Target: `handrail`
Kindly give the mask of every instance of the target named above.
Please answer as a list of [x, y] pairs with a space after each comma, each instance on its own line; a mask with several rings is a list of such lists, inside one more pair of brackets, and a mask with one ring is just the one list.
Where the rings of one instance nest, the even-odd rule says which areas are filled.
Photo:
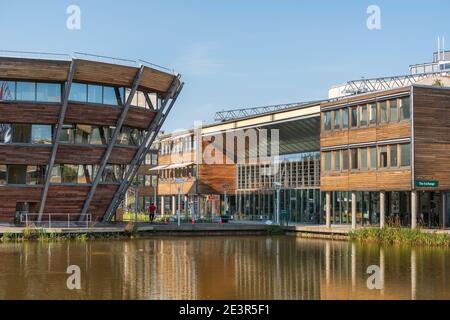
[[102, 62], [109, 63], [113, 62], [113, 64], [117, 64], [134, 67], [138, 67], [139, 66], [137, 62], [133, 60], [126, 59], [107, 56], [91, 54], [87, 53], [79, 52], [74, 52], [74, 58], [82, 58], [79, 56], [84, 56], [92, 58], [96, 59], [95, 60], [89, 59], [92, 61]]
[[0, 51], [0, 56], [4, 57], [19, 58], [39, 59], [42, 60], [53, 60], [70, 61], [71, 59], [70, 55], [65, 54], [53, 53], [41, 52], [23, 51], [1, 50]]
[[[82, 223], [78, 222], [79, 213], [48, 213], [42, 214], [42, 219], [43, 220], [39, 221], [39, 214], [30, 213], [22, 212], [18, 212], [19, 216], [19, 221], [22, 225], [23, 223], [27, 226], [31, 223], [35, 225], [44, 226], [47, 224], [47, 226], [50, 230], [53, 227], [62, 228], [66, 228], [89, 229], [92, 224], [92, 214], [86, 214], [86, 220]], [[54, 219], [54, 218], [61, 217], [65, 219]]]

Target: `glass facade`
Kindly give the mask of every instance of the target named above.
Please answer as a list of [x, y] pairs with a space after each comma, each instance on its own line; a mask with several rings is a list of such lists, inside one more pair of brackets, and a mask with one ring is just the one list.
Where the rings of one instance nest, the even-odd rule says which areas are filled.
[[41, 144], [52, 144], [54, 125], [23, 124], [0, 124], [0, 143], [8, 144], [9, 143]]
[[58, 83], [31, 82], [19, 81], [6, 81], [0, 80], [0, 101], [19, 101], [36, 102], [59, 103], [61, 102], [61, 95], [62, 85]]
[[39, 185], [43, 184], [45, 177], [45, 166], [27, 165], [0, 165], [0, 185]]

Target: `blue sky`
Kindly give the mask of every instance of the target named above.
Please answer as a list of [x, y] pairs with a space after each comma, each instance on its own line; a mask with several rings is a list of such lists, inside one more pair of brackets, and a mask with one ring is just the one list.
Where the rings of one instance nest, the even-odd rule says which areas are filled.
[[[445, 36], [450, 49], [450, 27], [448, 23], [449, 1], [430, 0], [426, 1], [382, 1], [378, 0], [316, 1], [264, 1], [260, 0], [234, 1], [192, 0], [154, 1], [70, 0], [10, 1], [0, 0], [0, 22], [2, 41], [1, 49], [69, 53], [77, 51], [133, 59], [142, 59], [172, 68], [181, 73], [186, 84], [183, 92], [164, 128], [168, 131], [192, 127], [195, 120], [211, 122], [216, 110], [313, 100], [327, 97], [327, 91], [331, 85], [355, 79], [408, 73], [408, 64], [430, 61], [437, 46], [437, 36]], [[73, 3], [81, 8], [81, 30], [71, 31], [66, 28], [66, 8]], [[366, 28], [367, 7], [374, 4], [381, 8], [381, 30], [371, 31]]]

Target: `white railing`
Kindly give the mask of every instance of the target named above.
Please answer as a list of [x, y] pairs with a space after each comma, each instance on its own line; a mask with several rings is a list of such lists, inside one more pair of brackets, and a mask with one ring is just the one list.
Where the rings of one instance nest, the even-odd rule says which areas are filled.
[[66, 54], [50, 53], [42, 52], [34, 52], [20, 51], [0, 50], [0, 57], [17, 58], [35, 59], [44, 60], [54, 60], [69, 61], [71, 60], [71, 56]]
[[19, 213], [19, 222], [26, 226], [43, 227], [51, 229], [52, 228], [66, 228], [87, 229], [91, 227], [92, 223], [92, 214], [87, 214], [84, 221], [79, 221], [80, 214], [68, 214], [64, 213], [60, 214], [43, 214], [39, 222], [39, 214], [29, 213], [21, 212], [23, 213]]

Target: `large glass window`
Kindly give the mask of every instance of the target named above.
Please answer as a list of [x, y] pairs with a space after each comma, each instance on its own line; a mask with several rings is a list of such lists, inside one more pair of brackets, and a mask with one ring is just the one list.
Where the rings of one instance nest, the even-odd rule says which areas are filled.
[[8, 165], [8, 184], [19, 185], [24, 185], [26, 184], [27, 172], [27, 166], [25, 165]]
[[411, 98], [408, 97], [400, 99], [400, 120], [406, 120], [410, 119], [410, 99]]
[[335, 172], [339, 172], [341, 170], [340, 168], [341, 166], [340, 164], [341, 156], [340, 156], [341, 154], [339, 150], [338, 151], [334, 151], [334, 170]]
[[368, 167], [367, 158], [367, 148], [362, 148], [363, 149], [360, 149], [361, 156], [360, 154], [361, 160], [361, 170], [366, 171]]
[[94, 127], [92, 130], [91, 138], [90, 140], [90, 144], [97, 145], [106, 145], [107, 143], [107, 128], [101, 127]]
[[361, 106], [360, 109], [360, 125], [361, 127], [365, 127], [367, 124], [367, 106]]
[[405, 167], [406, 166], [410, 166], [411, 164], [411, 144], [409, 143], [407, 144], [402, 144], [400, 145], [401, 155], [401, 166]]
[[331, 152], [325, 152], [324, 155], [324, 171], [326, 172], [330, 172], [331, 170]]
[[44, 184], [45, 176], [45, 166], [27, 166], [27, 178], [26, 183], [29, 185], [40, 185]]
[[98, 85], [88, 85], [88, 101], [89, 103], [93, 103], [102, 104], [103, 102], [103, 87]]
[[386, 101], [382, 101], [384, 102], [380, 102], [380, 123], [386, 123], [388, 120], [387, 103]]
[[358, 125], [358, 108], [356, 107], [354, 107], [350, 109], [351, 115], [351, 122], [350, 124], [352, 128], [356, 128]]
[[0, 100], [7, 101], [16, 100], [16, 83], [13, 81], [0, 81]]
[[20, 101], [35, 101], [36, 99], [36, 83], [32, 82], [17, 82], [16, 85], [16, 99]]
[[388, 161], [387, 146], [381, 146], [380, 149], [380, 158], [379, 162], [380, 164], [380, 168], [387, 168], [388, 166]]
[[391, 100], [390, 99], [389, 105], [390, 103], [390, 122], [397, 122], [398, 120], [398, 115], [397, 110], [398, 112], [397, 105], [397, 100], [395, 99]]
[[70, 92], [69, 100], [73, 101], [82, 102], [86, 102], [87, 100], [87, 86], [86, 84], [76, 83], [72, 83], [71, 89]]
[[142, 133], [140, 130], [127, 127], [122, 127], [121, 131], [118, 136], [116, 144], [125, 145], [137, 146], [139, 145], [141, 141]]
[[342, 166], [343, 170], [348, 170], [349, 168], [349, 153], [348, 149], [344, 149], [346, 150], [342, 150], [342, 155], [343, 161]]
[[77, 183], [80, 184], [88, 184], [92, 182], [93, 178], [93, 166], [91, 165], [79, 165], [78, 168], [78, 174]]
[[351, 149], [351, 166], [352, 170], [357, 170], [359, 168], [359, 164], [358, 149]]
[[108, 87], [104, 87], [103, 90], [103, 103], [109, 105], [114, 105], [114, 106], [122, 104], [122, 102], [123, 92], [121, 95], [121, 91], [123, 91], [123, 88], [119, 89], [120, 88]]
[[105, 168], [103, 178], [103, 182], [106, 183], [119, 183], [123, 178], [124, 171], [124, 167], [121, 165], [112, 165], [108, 164]]
[[371, 104], [370, 106], [369, 121], [370, 125], [376, 125], [377, 121], [377, 109], [376, 104]]
[[390, 148], [390, 167], [397, 167], [398, 165], [398, 156], [397, 145], [391, 145]]
[[337, 110], [333, 112], [334, 120], [334, 128], [335, 130], [339, 130], [340, 128], [341, 119], [340, 118], [340, 110]]
[[52, 142], [53, 130], [53, 126], [49, 125], [32, 125], [32, 133], [31, 142], [35, 144], [51, 144]]
[[12, 126], [9, 124], [0, 124], [0, 143], [10, 143], [11, 141], [11, 136]]
[[348, 127], [348, 119], [349, 121], [348, 109], [346, 108], [344, 109], [342, 109], [342, 127], [343, 129], [347, 129]]
[[331, 112], [329, 111], [330, 112], [326, 112], [325, 111], [323, 120], [324, 122], [324, 130], [327, 131], [331, 130]]
[[372, 170], [376, 170], [377, 168], [377, 147], [371, 147], [369, 148], [370, 158], [370, 169]]
[[36, 97], [37, 101], [44, 102], [55, 102], [53, 103], [61, 102], [61, 86], [60, 84], [48, 83], [37, 83], [36, 90], [37, 88], [37, 93]]

